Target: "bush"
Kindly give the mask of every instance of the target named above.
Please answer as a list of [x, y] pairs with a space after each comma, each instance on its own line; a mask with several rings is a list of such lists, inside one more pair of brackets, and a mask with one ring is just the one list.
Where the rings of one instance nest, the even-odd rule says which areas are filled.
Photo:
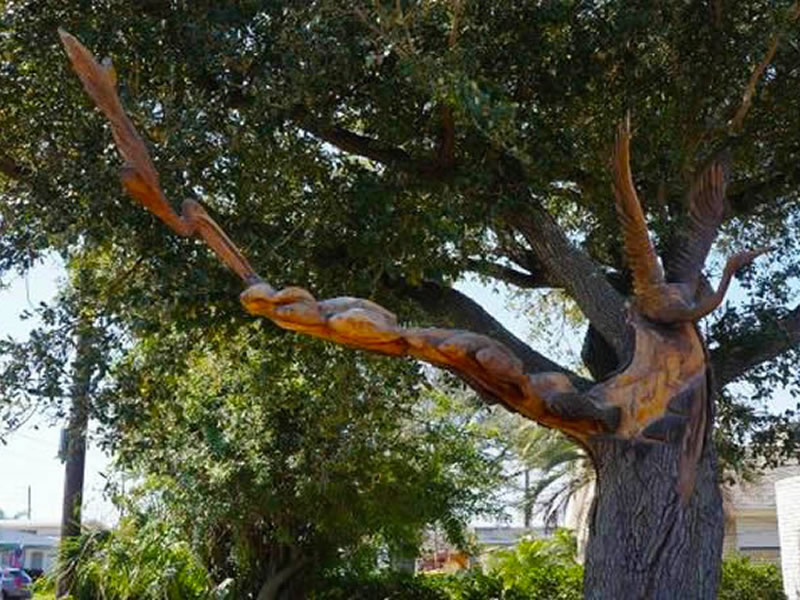
[[206, 571], [188, 546], [164, 522], [139, 516], [125, 518], [114, 531], [85, 533], [76, 539], [63, 542], [60, 549], [59, 567], [53, 578], [58, 577], [58, 572], [69, 571], [72, 577], [71, 600], [93, 600], [100, 598], [107, 600], [204, 600], [212, 597], [210, 582]]
[[313, 600], [365, 600], [375, 598], [391, 600], [580, 600], [582, 596], [582, 568], [575, 560], [575, 540], [567, 532], [557, 532], [553, 538], [522, 540], [514, 549], [495, 552], [488, 558], [487, 573], [478, 568], [449, 575], [403, 575], [387, 572], [365, 576], [340, 574], [324, 579], [312, 596]]
[[[488, 558], [486, 572], [478, 568], [451, 575], [403, 575], [385, 572], [366, 576], [353, 573], [325, 579], [312, 600], [365, 600], [375, 598], [390, 600], [581, 600], [583, 569], [575, 560], [575, 541], [568, 533], [558, 531], [553, 538], [521, 540], [514, 549], [495, 552]], [[742, 556], [731, 556], [723, 561], [718, 600], [786, 600], [779, 569], [775, 565], [754, 563]]]
[[489, 559], [489, 572], [501, 581], [506, 594], [503, 598], [524, 598], [528, 600], [579, 600], [583, 597], [582, 590], [583, 568], [576, 560], [577, 546], [574, 538], [568, 531], [560, 530], [552, 538], [542, 539], [525, 539], [520, 541], [514, 549], [497, 552]]
[[722, 567], [722, 576], [717, 600], [786, 600], [786, 596], [783, 590], [782, 577], [778, 567], [771, 564], [754, 563], [747, 557], [735, 555], [724, 559]]
[[380, 572], [367, 575], [358, 575], [354, 573], [337, 575], [325, 578], [317, 584], [317, 589], [311, 592], [310, 600], [371, 600], [378, 598], [385, 600], [451, 600], [448, 595], [436, 585], [433, 579], [425, 576], [391, 572]]

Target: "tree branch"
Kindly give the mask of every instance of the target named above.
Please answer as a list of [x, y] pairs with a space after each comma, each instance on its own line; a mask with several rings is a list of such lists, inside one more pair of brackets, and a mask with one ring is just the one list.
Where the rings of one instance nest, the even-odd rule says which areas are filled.
[[419, 286], [411, 286], [407, 284], [389, 284], [395, 292], [412, 300], [426, 312], [434, 321], [440, 321], [449, 326], [472, 331], [492, 338], [508, 347], [523, 363], [525, 369], [528, 373], [557, 372], [567, 375], [578, 389], [586, 388], [592, 383], [537, 352], [502, 325], [476, 302], [458, 290], [428, 281]]
[[27, 170], [14, 161], [11, 157], [0, 151], [0, 172], [9, 178], [15, 180], [20, 180], [24, 178]]
[[[770, 165], [767, 170], [772, 176], [760, 181], [748, 181], [746, 185], [733, 184], [728, 196], [728, 201], [733, 214], [740, 215], [751, 214], [761, 207], [774, 201], [776, 197], [787, 195], [796, 190], [797, 181], [800, 180], [800, 169], [794, 163], [785, 165], [777, 164]], [[786, 152], [788, 157], [798, 148], [792, 148]]]
[[776, 358], [784, 352], [800, 344], [800, 305], [782, 317], [768, 320], [760, 330], [743, 334], [740, 338], [732, 340], [723, 346], [712, 351], [710, 360], [713, 368], [717, 384], [723, 386], [740, 377], [749, 370], [771, 360]]
[[[758, 82], [762, 77], [766, 69], [772, 61], [778, 48], [783, 33], [783, 29], [774, 34], [769, 42], [766, 54], [760, 63], [755, 67], [745, 88], [742, 98], [742, 103], [734, 116], [731, 120], [729, 126], [734, 131], [740, 129], [743, 121], [747, 114], [752, 104]], [[788, 18], [788, 22], [792, 23], [800, 17], [800, 0], [797, 0], [789, 10]]]
[[281, 588], [306, 565], [307, 559], [302, 557], [291, 562], [279, 571], [273, 576], [265, 581], [258, 594], [257, 600], [273, 600], [278, 597]]
[[451, 167], [442, 165], [438, 161], [417, 159], [404, 150], [370, 137], [355, 133], [339, 126], [329, 124], [313, 116], [305, 107], [300, 106], [293, 109], [293, 120], [305, 131], [347, 153], [354, 154], [397, 169], [416, 174], [428, 179], [441, 179]]
[[589, 256], [573, 245], [550, 214], [535, 201], [528, 210], [518, 211], [510, 216], [510, 221], [525, 238], [539, 260], [553, 277], [553, 285], [563, 287], [576, 302], [584, 314], [615, 351], [619, 362], [623, 362], [631, 351], [632, 340], [626, 318], [625, 299], [610, 284], [602, 272]]
[[437, 153], [437, 161], [441, 169], [446, 170], [451, 168], [455, 163], [455, 125], [452, 107], [444, 104], [441, 108], [441, 126], [440, 141]]
[[553, 287], [541, 273], [528, 273], [503, 265], [486, 260], [467, 260], [467, 266], [469, 270], [481, 275], [485, 275], [525, 289], [536, 289]]

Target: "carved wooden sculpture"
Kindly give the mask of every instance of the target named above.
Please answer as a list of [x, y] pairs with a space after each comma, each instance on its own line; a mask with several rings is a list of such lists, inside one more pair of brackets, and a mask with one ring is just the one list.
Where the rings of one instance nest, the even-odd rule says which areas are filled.
[[632, 180], [629, 163], [630, 128], [627, 121], [619, 127], [614, 157], [614, 191], [625, 243], [625, 253], [633, 275], [634, 295], [628, 320], [635, 333], [635, 352], [625, 368], [583, 392], [576, 389], [568, 376], [562, 373], [526, 374], [522, 362], [507, 347], [485, 336], [459, 330], [400, 327], [394, 314], [369, 300], [345, 297], [319, 301], [299, 286], [276, 290], [259, 277], [235, 245], [196, 202], [185, 201], [180, 217], [172, 210], [160, 187], [159, 178], [143, 141], [125, 113], [116, 92], [113, 68], [99, 64], [74, 37], [62, 31], [61, 38], [74, 68], [91, 98], [109, 120], [118, 150], [125, 161], [121, 180], [129, 193], [179, 235], [200, 237], [248, 286], [240, 298], [247, 312], [266, 317], [282, 327], [355, 348], [391, 355], [413, 357], [453, 371], [482, 394], [539, 423], [563, 431], [587, 447], [594, 436], [612, 436], [625, 439], [682, 444], [679, 481], [681, 497], [687, 500], [693, 488], [695, 463], [702, 450], [708, 418], [709, 369], [705, 346], [694, 322], [719, 305], [734, 272], [764, 250], [737, 254], [728, 261], [719, 289], [711, 294], [701, 282], [700, 272], [722, 218], [725, 178], [724, 168], [716, 161], [703, 173], [689, 194], [690, 239], [666, 279], [652, 244]]

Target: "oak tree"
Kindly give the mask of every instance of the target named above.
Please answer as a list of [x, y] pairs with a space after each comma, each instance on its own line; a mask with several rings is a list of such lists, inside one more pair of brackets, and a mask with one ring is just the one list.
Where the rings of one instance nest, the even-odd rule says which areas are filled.
[[[135, 12], [112, 3], [115, 21], [82, 22], [79, 11], [61, 9], [42, 22], [22, 7], [5, 15], [18, 23], [36, 22], [25, 42], [40, 40], [41, 48], [10, 44], [24, 60], [8, 63], [18, 85], [40, 81], [25, 65], [53, 64], [46, 25], [56, 19], [92, 46], [118, 56], [132, 113], [153, 142], [159, 170], [116, 97], [114, 68], [100, 66], [68, 35], [64, 41], [88, 91], [106, 115], [125, 163], [122, 180], [129, 193], [180, 235], [200, 235], [245, 283], [244, 307], [286, 328], [387, 355], [410, 355], [453, 371], [486, 398], [569, 435], [591, 455], [598, 477], [598, 495], [592, 515], [585, 584], [586, 597], [714, 597], [723, 529], [713, 430], [717, 394], [729, 383], [747, 377], [760, 395], [775, 381], [794, 382], [800, 318], [789, 302], [797, 264], [797, 139], [796, 4], [707, 5], [452, 2], [355, 3], [321, 2], [298, 8], [267, 2], [207, 6], [151, 1]], [[152, 295], [203, 306], [187, 297], [200, 269], [214, 269], [207, 256], [163, 236], [139, 214], [80, 182], [109, 174], [95, 157], [105, 144], [92, 132], [84, 106], [62, 101], [58, 129], [24, 143], [10, 143], [2, 168], [20, 200], [2, 214], [13, 225], [3, 247], [4, 264], [23, 264], [32, 253], [82, 238], [109, 245], [111, 255], [122, 262], [150, 260]], [[585, 374], [557, 365], [508, 332], [479, 306], [446, 284], [467, 271], [527, 289], [560, 289], [576, 304], [589, 322], [583, 352]], [[402, 327], [392, 313], [366, 299], [319, 300], [302, 288], [273, 289], [197, 203], [190, 200], [179, 217], [166, 198], [177, 193], [201, 195], [262, 273], [304, 283], [322, 294], [351, 291], [391, 303], [411, 318], [453, 329]], [[735, 271], [769, 246], [773, 249], [745, 279], [749, 302], [730, 307], [703, 332], [695, 323], [718, 305]], [[716, 421], [747, 439], [736, 419], [753, 426], [752, 412], [726, 399]], [[716, 240], [729, 258], [714, 292], [704, 263]], [[763, 437], [790, 452], [797, 433], [764, 428]], [[46, 210], [59, 191], [68, 192], [75, 208]], [[38, 130], [15, 114], [3, 115], [17, 132]], [[181, 252], [193, 267], [191, 282], [176, 276]], [[75, 91], [59, 81], [64, 97], [75, 98]], [[624, 115], [633, 113], [634, 137]], [[231, 281], [216, 288], [231, 293]]]

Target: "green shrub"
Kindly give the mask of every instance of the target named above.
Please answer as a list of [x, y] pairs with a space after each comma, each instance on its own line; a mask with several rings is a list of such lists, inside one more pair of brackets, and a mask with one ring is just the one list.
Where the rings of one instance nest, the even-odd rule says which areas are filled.
[[203, 600], [214, 597], [207, 573], [186, 542], [182, 541], [164, 522], [153, 519], [127, 517], [113, 532], [92, 532], [62, 543], [58, 572], [52, 576], [58, 577], [59, 572], [68, 571], [72, 576], [71, 600], [93, 600], [100, 598], [107, 600]]
[[514, 549], [495, 552], [488, 561], [489, 573], [500, 580], [506, 593], [505, 598], [524, 598], [528, 600], [579, 600], [583, 597], [582, 590], [583, 568], [576, 560], [577, 545], [574, 538], [568, 531], [560, 530], [551, 538], [521, 540]]
[[777, 566], [770, 564], [754, 563], [747, 557], [735, 555], [724, 559], [722, 567], [722, 576], [717, 600], [787, 600], [784, 592], [780, 570]]
[[388, 572], [376, 573], [366, 576], [355, 574], [345, 575], [341, 573], [323, 580], [313, 596], [313, 600], [365, 600], [375, 598], [391, 600], [580, 600], [582, 596], [582, 568], [575, 560], [575, 541], [567, 532], [557, 532], [553, 538], [521, 540], [514, 549], [495, 552], [489, 557], [486, 572], [476, 568], [450, 575], [402, 575]]
[[382, 600], [450, 600], [451, 596], [447, 595], [436, 583], [431, 577], [391, 572], [381, 572], [368, 575], [347, 574], [349, 575], [338, 574], [324, 579], [310, 595], [311, 600], [372, 600], [378, 598]]
[[[478, 568], [449, 575], [420, 575], [414, 576], [385, 572], [367, 576], [355, 574], [324, 579], [318, 592], [312, 596], [313, 600], [365, 600], [375, 598], [390, 600], [579, 600], [583, 598], [582, 589], [583, 568], [575, 560], [575, 540], [567, 532], [557, 532], [553, 538], [522, 540], [513, 549], [494, 552], [488, 559], [485, 572]], [[731, 556], [723, 561], [718, 600], [786, 600], [779, 570], [775, 565], [754, 563], [742, 556]]]

